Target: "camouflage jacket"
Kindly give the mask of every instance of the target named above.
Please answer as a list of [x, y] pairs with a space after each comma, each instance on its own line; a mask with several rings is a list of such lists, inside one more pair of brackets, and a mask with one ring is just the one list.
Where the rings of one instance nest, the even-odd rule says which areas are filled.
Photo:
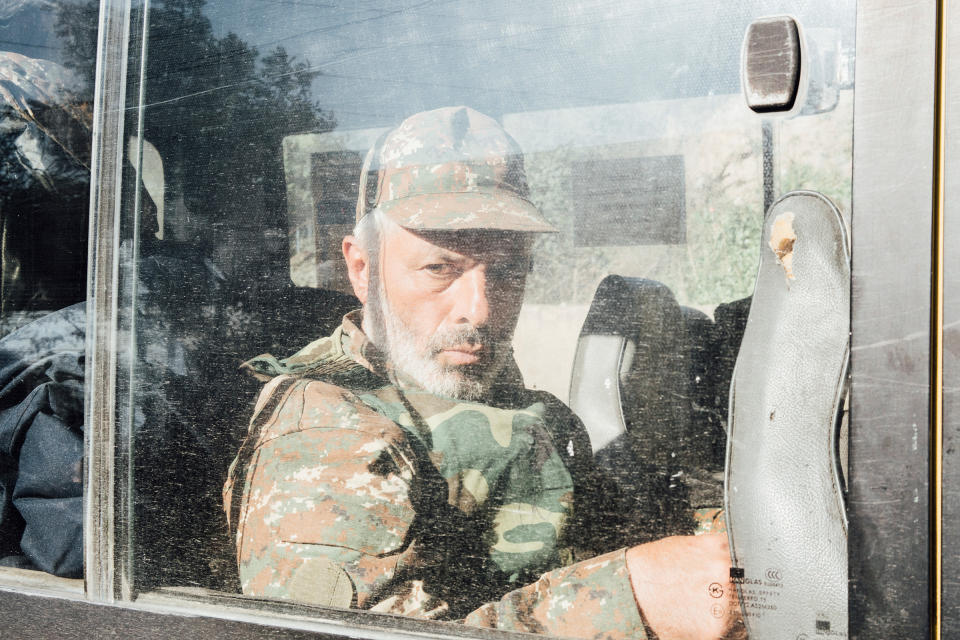
[[248, 435], [230, 469], [223, 504], [235, 536], [242, 589], [247, 594], [437, 619], [461, 619], [471, 625], [590, 638], [643, 638], [646, 633], [633, 597], [622, 549], [616, 551], [617, 514], [603, 506], [605, 490], [593, 469], [589, 441], [580, 421], [558, 400], [546, 393], [525, 390], [514, 364], [483, 404], [443, 398], [426, 393], [391, 370], [359, 328], [359, 312], [353, 312], [331, 337], [319, 339], [285, 361], [262, 355], [245, 365], [268, 381], [259, 398]]

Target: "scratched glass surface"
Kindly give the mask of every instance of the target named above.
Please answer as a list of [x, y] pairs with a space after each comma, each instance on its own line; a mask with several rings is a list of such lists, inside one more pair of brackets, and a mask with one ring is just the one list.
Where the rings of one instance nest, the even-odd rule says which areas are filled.
[[[220, 490], [248, 428], [260, 383], [239, 371], [240, 363], [265, 352], [282, 358], [334, 330], [356, 302], [341, 252], [341, 240], [352, 231], [364, 155], [381, 135], [414, 113], [464, 104], [495, 119], [522, 147], [530, 200], [559, 232], [537, 237], [512, 345], [525, 385], [570, 403], [578, 340], [600, 284], [613, 275], [657, 293], [644, 306], [645, 339], [637, 348], [626, 414], [634, 468], [619, 454], [597, 452], [597, 459], [626, 491], [647, 491], [658, 535], [689, 532], [664, 514], [721, 507], [728, 389], [757, 271], [764, 206], [793, 189], [817, 189], [849, 212], [853, 81], [853, 3], [748, 1], [708, 7], [698, 2], [490, 2], [444, 1], [156, 0], [134, 11], [131, 50], [130, 96], [142, 96], [142, 114], [130, 106], [128, 157], [138, 158], [140, 179], [126, 179], [123, 207], [127, 227], [122, 268], [124, 327], [133, 332], [129, 403], [118, 411], [131, 430], [134, 581], [139, 589], [192, 585], [226, 592], [238, 591], [235, 542], [227, 532]], [[738, 69], [745, 30], [754, 18], [793, 14], [822, 61], [823, 90], [789, 117], [760, 117], [745, 106]], [[612, 323], [635, 324], [635, 307], [611, 304]]]

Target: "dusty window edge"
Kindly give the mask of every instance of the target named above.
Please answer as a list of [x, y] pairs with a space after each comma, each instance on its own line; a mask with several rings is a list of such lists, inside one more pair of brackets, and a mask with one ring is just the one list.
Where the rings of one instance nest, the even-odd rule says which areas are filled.
[[254, 624], [279, 626], [290, 629], [325, 633], [330, 635], [377, 640], [404, 638], [431, 638], [442, 639], [465, 638], [492, 639], [527, 638], [543, 640], [549, 636], [521, 632], [471, 627], [455, 622], [417, 619], [399, 615], [303, 604], [296, 602], [226, 593], [197, 587], [163, 587], [157, 590], [139, 593], [135, 601], [124, 606], [160, 613], [201, 615]]
[[16, 591], [20, 593], [28, 593], [33, 592], [47, 594], [53, 593], [58, 594], [73, 595], [83, 597], [85, 592], [83, 579], [65, 578], [46, 573], [42, 571], [9, 567], [0, 567], [0, 591]]

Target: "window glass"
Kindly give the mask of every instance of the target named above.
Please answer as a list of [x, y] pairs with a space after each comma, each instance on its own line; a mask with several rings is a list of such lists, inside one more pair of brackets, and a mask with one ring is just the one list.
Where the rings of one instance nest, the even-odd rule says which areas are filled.
[[74, 3], [11, 2], [0, 8], [0, 237], [0, 442], [0, 497], [0, 566], [41, 570], [63, 577], [80, 578], [83, 570], [81, 537], [86, 309], [85, 304], [93, 81], [98, 9]]
[[[125, 180], [124, 327], [133, 333], [129, 404], [133, 578], [138, 590], [187, 585], [304, 602], [551, 633], [586, 630], [513, 625], [509, 605], [477, 609], [551, 570], [585, 571], [589, 557], [672, 535], [721, 530], [729, 387], [756, 279], [765, 209], [790, 190], [816, 190], [849, 212], [852, 117], [853, 3], [744, 1], [730, 3], [580, 2], [311, 2], [158, 0], [134, 9], [131, 70], [138, 108], [130, 108], [128, 155], [138, 158], [140, 179]], [[753, 113], [745, 104], [739, 73], [744, 33], [755, 18], [786, 14], [796, 17], [807, 61], [798, 105], [787, 115]], [[622, 431], [608, 438], [592, 431], [582, 381], [597, 379], [584, 354], [626, 335], [611, 365]], [[613, 601], [636, 609], [619, 559], [601, 582]], [[488, 159], [470, 167], [432, 156], [440, 147]], [[376, 209], [388, 220], [352, 235], [358, 213]], [[455, 333], [443, 313], [478, 332]]]

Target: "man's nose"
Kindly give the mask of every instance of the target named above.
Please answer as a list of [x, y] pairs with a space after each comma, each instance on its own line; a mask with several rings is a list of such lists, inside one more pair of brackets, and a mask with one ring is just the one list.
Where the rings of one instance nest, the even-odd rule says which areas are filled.
[[454, 302], [451, 312], [452, 320], [458, 324], [468, 323], [476, 327], [484, 325], [488, 322], [490, 309], [487, 286], [487, 276], [484, 267], [475, 267], [464, 272], [457, 281], [455, 289], [451, 292], [454, 296]]

